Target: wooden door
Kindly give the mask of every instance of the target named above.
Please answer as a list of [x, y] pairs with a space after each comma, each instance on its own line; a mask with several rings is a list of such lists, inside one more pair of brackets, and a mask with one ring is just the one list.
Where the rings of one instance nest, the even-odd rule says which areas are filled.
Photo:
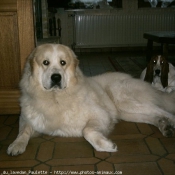
[[19, 83], [24, 65], [27, 57], [33, 49], [35, 45], [34, 36], [33, 12], [33, 4], [32, 0], [0, 0], [0, 115], [5, 114], [16, 114], [20, 113], [20, 109], [18, 100], [20, 92], [19, 89]]

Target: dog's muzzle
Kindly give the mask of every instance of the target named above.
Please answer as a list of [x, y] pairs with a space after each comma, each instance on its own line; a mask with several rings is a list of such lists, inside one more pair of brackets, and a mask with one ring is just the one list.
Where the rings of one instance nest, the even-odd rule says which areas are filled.
[[155, 76], [160, 76], [160, 71], [161, 70], [157, 69], [155, 71]]
[[61, 90], [61, 82], [62, 78], [60, 74], [52, 74], [51, 79], [51, 88], [54, 87], [59, 87]]

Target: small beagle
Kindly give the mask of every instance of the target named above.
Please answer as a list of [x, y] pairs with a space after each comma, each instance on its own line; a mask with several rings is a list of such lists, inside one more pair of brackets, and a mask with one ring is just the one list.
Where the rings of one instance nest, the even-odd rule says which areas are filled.
[[168, 92], [169, 93], [174, 90], [175, 90], [175, 68], [170, 62], [169, 64], [165, 57], [161, 55], [157, 55], [157, 56], [152, 57], [146, 68], [142, 71], [140, 78], [143, 80], [151, 83], [153, 87], [164, 92]]

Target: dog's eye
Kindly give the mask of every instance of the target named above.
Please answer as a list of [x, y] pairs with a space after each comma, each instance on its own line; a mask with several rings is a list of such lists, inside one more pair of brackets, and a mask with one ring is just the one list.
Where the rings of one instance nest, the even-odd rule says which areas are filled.
[[66, 62], [63, 60], [61, 60], [60, 63], [62, 66], [66, 65]]
[[47, 60], [45, 60], [44, 59], [43, 64], [47, 66], [48, 65], [51, 63]]
[[153, 63], [156, 64], [156, 60], [153, 60]]
[[165, 63], [163, 62], [165, 61], [161, 61], [161, 64]]

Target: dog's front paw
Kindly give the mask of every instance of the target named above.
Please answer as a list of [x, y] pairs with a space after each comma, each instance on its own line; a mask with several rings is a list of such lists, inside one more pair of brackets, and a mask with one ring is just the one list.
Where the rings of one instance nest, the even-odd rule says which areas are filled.
[[107, 139], [99, 139], [97, 143], [94, 145], [93, 145], [96, 150], [102, 152], [116, 152], [117, 150], [117, 145], [109, 140]]
[[116, 152], [117, 150], [117, 145], [106, 138], [104, 137], [100, 137], [96, 139], [95, 138], [95, 142], [90, 142], [92, 141], [88, 140], [92, 145], [95, 149], [96, 151], [105, 152]]
[[174, 133], [174, 127], [167, 118], [161, 118], [163, 119], [159, 120], [159, 130], [162, 132], [163, 136], [168, 137], [172, 137]]
[[23, 153], [25, 151], [26, 147], [26, 143], [22, 142], [19, 142], [15, 141], [11, 144], [10, 144], [7, 150], [7, 154], [9, 155], [16, 156]]
[[92, 128], [87, 128], [89, 127], [85, 128], [83, 132], [84, 136], [84, 137], [95, 149], [96, 150], [102, 152], [115, 152], [117, 151], [117, 147], [115, 143], [114, 143], [108, 139], [103, 135], [102, 134], [101, 132], [96, 131]]
[[174, 90], [170, 87], [166, 87], [168, 88], [165, 88], [165, 92], [170, 93]]

